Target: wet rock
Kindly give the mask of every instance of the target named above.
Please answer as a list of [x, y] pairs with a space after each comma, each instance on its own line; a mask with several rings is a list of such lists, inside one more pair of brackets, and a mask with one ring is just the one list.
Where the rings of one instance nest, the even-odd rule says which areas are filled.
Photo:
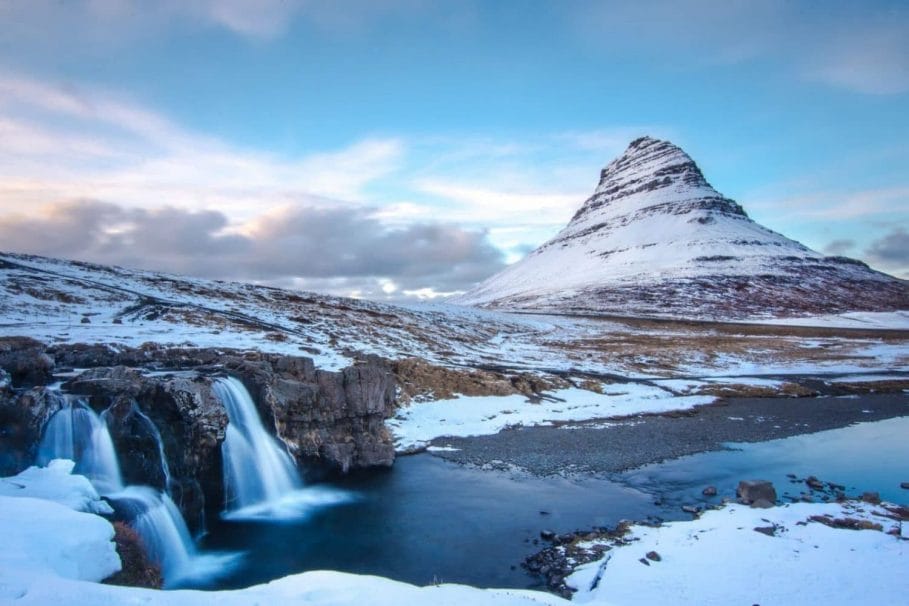
[[122, 567], [120, 571], [102, 581], [105, 584], [160, 589], [163, 585], [163, 579], [160, 568], [149, 560], [139, 535], [133, 529], [122, 522], [113, 522], [115, 533], [114, 539]]
[[771, 482], [764, 480], [744, 480], [739, 482], [736, 492], [738, 498], [743, 504], [752, 505], [760, 501], [765, 501], [773, 504], [777, 499], [777, 493]]
[[900, 488], [903, 489], [909, 490], [909, 482], [903, 482], [900, 484]]
[[49, 391], [44, 387], [35, 387], [23, 392], [17, 393], [8, 388], [0, 388], [0, 476], [16, 475], [35, 461], [43, 427], [54, 413], [66, 404], [64, 400], [57, 392]]
[[55, 364], [54, 358], [46, 353], [44, 344], [36, 340], [25, 337], [7, 337], [0, 339], [0, 368], [8, 374], [13, 387], [29, 387], [45, 385], [51, 382]]
[[702, 494], [705, 496], [709, 497], [716, 496], [717, 494], [717, 488], [714, 486], [707, 486], [707, 487], [703, 489]]
[[540, 537], [544, 540], [549, 541], [553, 541], [556, 537], [556, 532], [549, 530], [542, 530], [540, 533]]
[[699, 514], [700, 513], [700, 509], [696, 506], [690, 505], [683, 505], [681, 508], [682, 511], [695, 515]]
[[880, 504], [881, 500], [879, 493], [870, 491], [862, 493], [861, 500], [864, 502], [874, 504]]
[[815, 490], [824, 490], [825, 488], [824, 483], [814, 476], [809, 476], [805, 481], [805, 483], [810, 489]]
[[[291, 454], [305, 466], [345, 472], [354, 468], [391, 465], [394, 459], [393, 439], [383, 423], [395, 410], [395, 380], [386, 361], [372, 355], [339, 372], [317, 370], [310, 358], [212, 349], [169, 348], [158, 345], [116, 349], [99, 345], [62, 345], [46, 350], [42, 344], [30, 339], [0, 339], [0, 456], [0, 467], [5, 474], [16, 473], [33, 460], [43, 425], [61, 404], [43, 388], [16, 393], [8, 383], [49, 382], [54, 364], [87, 369], [63, 384], [68, 392], [84, 396], [96, 412], [108, 411], [106, 417], [120, 457], [125, 481], [169, 490], [191, 527], [198, 528], [206, 507], [217, 508], [223, 501], [221, 446], [228, 421], [223, 404], [213, 395], [212, 383], [216, 375], [226, 371], [244, 382], [256, 402], [265, 427], [283, 441]], [[194, 372], [149, 375], [146, 370], [179, 369]], [[171, 476], [169, 485], [165, 479], [165, 460]]]

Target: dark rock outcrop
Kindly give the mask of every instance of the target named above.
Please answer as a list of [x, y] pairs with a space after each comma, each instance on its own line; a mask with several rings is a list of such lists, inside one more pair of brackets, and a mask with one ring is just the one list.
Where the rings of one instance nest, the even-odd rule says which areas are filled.
[[0, 339], [0, 368], [8, 373], [13, 385], [17, 387], [29, 387], [47, 384], [51, 379], [55, 363], [53, 358], [47, 354], [45, 346], [39, 341], [26, 337], [11, 337]]
[[242, 380], [259, 406], [260, 414], [268, 427], [270, 423], [298, 461], [309, 465], [318, 464], [345, 472], [353, 468], [392, 465], [394, 458], [393, 441], [383, 422], [392, 414], [395, 400], [395, 380], [388, 363], [372, 355], [339, 372], [316, 370], [310, 358], [264, 355], [257, 359], [230, 357], [223, 360], [224, 369]]
[[[106, 411], [105, 417], [120, 458], [124, 481], [169, 490], [191, 526], [198, 526], [206, 508], [218, 507], [223, 501], [221, 449], [228, 421], [224, 407], [211, 388], [216, 377], [226, 373], [241, 379], [254, 398], [265, 427], [281, 439], [295, 459], [306, 468], [344, 472], [358, 468], [392, 465], [394, 458], [393, 440], [383, 421], [395, 411], [395, 378], [388, 363], [372, 355], [338, 372], [317, 370], [310, 358], [225, 350], [166, 348], [154, 345], [121, 349], [92, 345], [63, 345], [49, 350], [31, 340], [13, 343], [6, 339], [3, 359], [18, 375], [19, 384], [51, 381], [56, 362], [61, 369], [85, 368], [62, 385], [66, 392], [84, 397], [96, 412]], [[0, 472], [14, 474], [33, 462], [45, 422], [62, 404], [60, 395], [41, 387], [16, 390], [0, 375], [0, 424], [4, 437], [0, 451]], [[50, 361], [40, 374], [23, 373], [22, 360]]]
[[36, 387], [16, 392], [8, 387], [0, 389], [0, 476], [15, 475], [35, 462], [43, 428], [52, 415], [66, 403], [59, 393], [49, 390], [44, 387]]

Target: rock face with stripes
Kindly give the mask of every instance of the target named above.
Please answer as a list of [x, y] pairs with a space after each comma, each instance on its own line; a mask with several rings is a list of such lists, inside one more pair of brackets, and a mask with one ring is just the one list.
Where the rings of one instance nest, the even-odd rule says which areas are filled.
[[457, 303], [491, 308], [585, 314], [613, 314], [705, 319], [753, 319], [839, 313], [850, 311], [891, 311], [909, 308], [909, 284], [852, 259], [826, 256], [754, 222], [740, 205], [714, 190], [690, 156], [670, 142], [644, 137], [631, 142], [626, 151], [602, 170], [596, 190], [560, 233], [519, 261], [453, 300]]

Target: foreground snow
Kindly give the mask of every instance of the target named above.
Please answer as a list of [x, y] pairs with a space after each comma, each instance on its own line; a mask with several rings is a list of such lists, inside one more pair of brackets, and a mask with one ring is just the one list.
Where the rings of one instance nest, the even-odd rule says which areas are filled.
[[[631, 544], [608, 552], [604, 559], [581, 566], [566, 582], [578, 590], [572, 601], [580, 603], [647, 604], [695, 604], [700, 606], [738, 604], [865, 604], [888, 605], [905, 604], [909, 593], [909, 540], [909, 523], [892, 520], [883, 507], [851, 502], [843, 504], [795, 504], [766, 510], [734, 505], [706, 513], [693, 522], [674, 522], [656, 528], [636, 526], [631, 529]], [[850, 530], [834, 528], [809, 520], [813, 515], [864, 520], [881, 525], [882, 530]], [[652, 550], [661, 556], [659, 561], [640, 562]], [[902, 537], [887, 534], [888, 530], [902, 533]], [[755, 528], [774, 533], [771, 537]]]
[[650, 385], [629, 383], [618, 385], [607, 385], [603, 394], [580, 389], [569, 389], [553, 392], [554, 401], [546, 400], [539, 403], [530, 403], [524, 395], [471, 397], [461, 396], [453, 399], [414, 404], [401, 410], [387, 424], [394, 434], [398, 451], [407, 451], [420, 448], [433, 439], [446, 436], [459, 437], [494, 434], [509, 427], [550, 425], [556, 422], [583, 421], [630, 415], [659, 413], [687, 409], [715, 401], [712, 396], [694, 396], [678, 397], [664, 389]]
[[[905, 576], [909, 546], [909, 525], [885, 517], [882, 506], [852, 504], [801, 504], [767, 510], [755, 510], [739, 506], [708, 512], [699, 521], [671, 523], [659, 528], [633, 527], [630, 543], [609, 551], [606, 559], [580, 567], [567, 581], [579, 590], [574, 601], [597, 604], [730, 604], [734, 603], [795, 604], [905, 603], [909, 583]], [[569, 603], [550, 594], [518, 590], [485, 590], [455, 585], [419, 587], [378, 577], [323, 571], [293, 575], [262, 585], [234, 591], [158, 591], [97, 584], [121, 567], [112, 542], [113, 528], [106, 520], [94, 514], [78, 512], [63, 503], [78, 503], [85, 490], [79, 481], [63, 480], [65, 464], [53, 469], [36, 469], [2, 482], [25, 487], [17, 489], [24, 495], [56, 482], [62, 487], [52, 495], [56, 501], [28, 497], [0, 496], [0, 534], [5, 542], [0, 554], [0, 603], [28, 605], [75, 604], [94, 606], [137, 604], [188, 606], [216, 603], [225, 606], [273, 603], [396, 606], [413, 604], [522, 606], [533, 604], [556, 605]], [[807, 519], [819, 515], [866, 520], [882, 525], [883, 531], [834, 529]], [[639, 561], [649, 551], [658, 551], [662, 560], [646, 566]], [[774, 528], [775, 537], [753, 531], [755, 527]], [[903, 538], [884, 533], [896, 529]]]
[[14, 477], [0, 478], [0, 497], [25, 497], [55, 502], [75, 511], [104, 514], [114, 513], [112, 509], [99, 495], [96, 489], [86, 477], [72, 474], [75, 463], [69, 460], [56, 459], [51, 461], [46, 468], [31, 467]]

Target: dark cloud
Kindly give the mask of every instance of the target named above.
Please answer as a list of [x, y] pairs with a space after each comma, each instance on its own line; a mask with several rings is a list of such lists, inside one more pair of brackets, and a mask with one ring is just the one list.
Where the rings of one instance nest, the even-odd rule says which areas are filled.
[[865, 253], [870, 257], [884, 265], [891, 266], [904, 266], [909, 264], [909, 232], [902, 228], [896, 228], [886, 235], [872, 243]]
[[388, 297], [389, 279], [397, 286], [391, 297], [399, 297], [404, 290], [432, 289], [443, 293], [464, 289], [504, 267], [503, 254], [488, 242], [485, 232], [466, 230], [450, 224], [420, 223], [392, 229], [377, 220], [372, 209], [357, 207], [296, 207], [261, 217], [242, 235], [224, 232], [229, 220], [221, 213], [210, 211], [195, 212], [169, 207], [152, 210], [131, 209], [96, 201], [72, 201], [49, 206], [44, 213], [0, 218], [0, 241], [3, 249], [216, 278], [246, 280], [345, 294], [355, 291], [368, 295]]
[[823, 252], [829, 255], [843, 255], [853, 249], [856, 245], [855, 241], [850, 239], [838, 239], [830, 242], [828, 245], [824, 247]]

